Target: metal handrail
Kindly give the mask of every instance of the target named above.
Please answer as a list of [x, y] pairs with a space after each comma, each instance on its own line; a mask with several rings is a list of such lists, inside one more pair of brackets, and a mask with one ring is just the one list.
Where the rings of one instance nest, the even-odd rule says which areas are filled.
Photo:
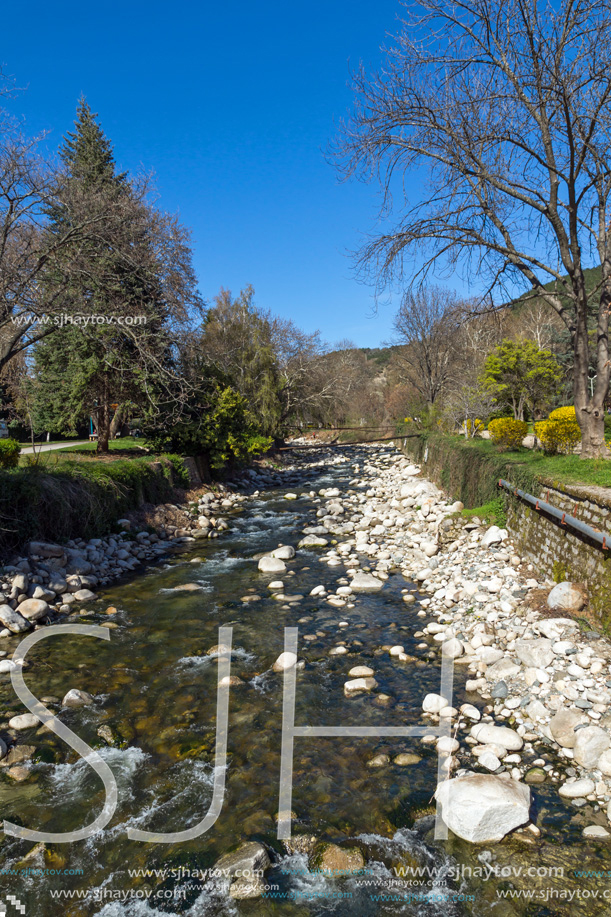
[[602, 551], [610, 550], [611, 545], [607, 543], [607, 535], [600, 532], [579, 520], [574, 516], [562, 511], [547, 502], [537, 498], [530, 494], [515, 487], [503, 479], [499, 479], [498, 486], [503, 488], [511, 494], [518, 497], [533, 506], [535, 510], [544, 512], [549, 515], [561, 525], [569, 528], [580, 534], [585, 536], [599, 546]]

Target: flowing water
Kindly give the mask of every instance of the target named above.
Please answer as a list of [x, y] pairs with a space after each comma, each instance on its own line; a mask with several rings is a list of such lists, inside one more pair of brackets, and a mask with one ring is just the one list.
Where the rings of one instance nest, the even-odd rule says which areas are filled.
[[[380, 594], [359, 596], [353, 608], [334, 608], [308, 593], [321, 582], [334, 591], [346, 570], [321, 563], [321, 552], [300, 550], [283, 577], [286, 592], [305, 596], [289, 606], [272, 598], [252, 556], [283, 543], [296, 545], [304, 526], [315, 524], [316, 504], [306, 492], [336, 485], [345, 489], [354, 473], [349, 462], [309, 478], [298, 501], [286, 501], [280, 489], [250, 500], [231, 515], [229, 532], [176, 554], [170, 562], [113, 587], [78, 620], [83, 623], [106, 623], [105, 606], [117, 606], [110, 642], [70, 635], [51, 638], [31, 651], [25, 681], [37, 697], [61, 696], [72, 687], [95, 694], [94, 705], [61, 711], [61, 719], [101, 754], [116, 776], [120, 801], [109, 827], [85, 841], [49, 845], [24, 862], [33, 842], [4, 838], [0, 896], [15, 895], [26, 905], [26, 915], [125, 917], [160, 915], [324, 915], [359, 917], [380, 914], [508, 917], [518, 915], [566, 913], [554, 906], [497, 901], [496, 890], [508, 883], [460, 877], [459, 867], [482, 868], [481, 850], [458, 841], [433, 841], [431, 796], [435, 788], [437, 761], [434, 751], [416, 739], [296, 738], [293, 787], [293, 833], [361, 848], [367, 864], [361, 876], [331, 878], [309, 870], [303, 851], [290, 854], [276, 838], [283, 686], [271, 665], [284, 648], [284, 627], [299, 627], [299, 656], [307, 663], [297, 676], [296, 725], [417, 725], [424, 693], [439, 690], [439, 667], [412, 637], [424, 620], [401, 600], [401, 590], [412, 585], [393, 573]], [[40, 831], [71, 831], [91, 822], [103, 808], [104, 790], [92, 768], [43, 727], [20, 739], [38, 747], [30, 779], [17, 785], [4, 776], [0, 782], [3, 818]], [[604, 869], [604, 850], [583, 848], [579, 813], [564, 806], [554, 789], [536, 788], [544, 840], [509, 839], [493, 850], [493, 861], [500, 865], [560, 863]], [[232, 673], [244, 683], [230, 689], [226, 793], [220, 817], [206, 834], [181, 844], [150, 844], [127, 839], [127, 827], [171, 833], [198, 824], [212, 800], [218, 658], [205, 653], [219, 642], [218, 627], [233, 627]], [[227, 882], [201, 875], [223, 854], [243, 840], [261, 840], [272, 852], [273, 864], [265, 879], [271, 897], [233, 902], [227, 895]], [[391, 706], [376, 705], [374, 696], [343, 697], [349, 668], [369, 664]], [[422, 760], [410, 766], [367, 767], [373, 754], [395, 754], [415, 751]], [[400, 867], [429, 867], [435, 881], [390, 887]], [[24, 711], [3, 674], [0, 695], [5, 719]], [[398, 643], [420, 661], [398, 665], [381, 647]], [[111, 728], [115, 745], [109, 748], [96, 734], [102, 724]], [[478, 700], [465, 694], [458, 676], [454, 703]], [[329, 649], [343, 640], [350, 654], [329, 657]], [[188, 582], [202, 586], [197, 593], [175, 590]], [[609, 913], [588, 903], [587, 914]], [[168, 872], [143, 876], [144, 869]], [[554, 884], [537, 878], [537, 888]], [[514, 886], [534, 887], [531, 879]]]

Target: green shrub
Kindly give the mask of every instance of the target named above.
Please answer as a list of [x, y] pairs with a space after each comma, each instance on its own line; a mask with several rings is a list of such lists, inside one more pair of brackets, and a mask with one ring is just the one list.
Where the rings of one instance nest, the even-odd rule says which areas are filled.
[[522, 442], [528, 431], [528, 426], [526, 422], [517, 420], [509, 417], [505, 417], [489, 421], [488, 430], [494, 443], [508, 449], [517, 449], [521, 447]]
[[18, 466], [21, 447], [17, 441], [9, 438], [10, 439], [0, 439], [0, 468], [14, 468]]

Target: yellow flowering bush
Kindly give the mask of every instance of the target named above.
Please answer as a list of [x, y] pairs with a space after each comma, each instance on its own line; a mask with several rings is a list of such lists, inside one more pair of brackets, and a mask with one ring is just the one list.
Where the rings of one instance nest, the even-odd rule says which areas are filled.
[[548, 420], [535, 423], [535, 432], [542, 444], [544, 451], [548, 454], [555, 454], [561, 452], [572, 453], [581, 439], [581, 432], [579, 426], [574, 418], [574, 407], [572, 420], [566, 417], [559, 419], [552, 418], [552, 414]]
[[526, 422], [518, 420], [508, 417], [491, 420], [488, 425], [488, 431], [493, 441], [497, 444], [509, 449], [516, 449], [520, 447], [524, 438], [527, 434], [528, 430], [528, 426]]
[[576, 423], [576, 414], [574, 406], [564, 406], [566, 407], [557, 408], [549, 414], [549, 420], [554, 421], [570, 421]]

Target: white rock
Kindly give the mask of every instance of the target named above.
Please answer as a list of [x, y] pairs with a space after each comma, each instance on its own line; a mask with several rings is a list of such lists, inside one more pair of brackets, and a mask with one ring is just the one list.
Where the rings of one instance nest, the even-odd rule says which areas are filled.
[[531, 640], [517, 640], [515, 644], [514, 651], [522, 663], [526, 666], [536, 668], [544, 668], [552, 663], [554, 656], [551, 640], [546, 638]]
[[575, 613], [580, 611], [587, 603], [588, 598], [586, 590], [584, 586], [567, 582], [561, 582], [554, 587], [549, 594], [547, 599], [547, 603], [549, 607], [555, 610], [567, 611]]
[[297, 662], [297, 656], [291, 652], [283, 652], [276, 660], [273, 665], [273, 671], [278, 672], [282, 672], [295, 666]]
[[374, 675], [374, 670], [367, 666], [360, 665], [352, 668], [348, 673], [351, 678], [363, 678], [370, 677]]
[[372, 677], [360, 677], [355, 679], [345, 682], [344, 687], [344, 695], [349, 696], [365, 691], [370, 691], [377, 687], [377, 681]]
[[565, 782], [559, 789], [559, 795], [566, 798], [571, 798], [584, 797], [594, 792], [595, 790], [595, 784], [591, 779], [583, 778], [570, 782]]
[[442, 655], [454, 659], [462, 656], [464, 651], [462, 642], [456, 638], [452, 638], [442, 643], [441, 650]]
[[436, 790], [435, 797], [440, 804], [443, 821], [454, 834], [473, 843], [487, 843], [501, 840], [508, 833], [529, 820], [530, 796], [529, 787], [514, 780], [492, 775], [471, 774], [442, 782]]
[[87, 692], [77, 689], [70, 689], [63, 698], [62, 702], [62, 706], [67, 707], [72, 707], [88, 705], [94, 703], [94, 698]]
[[483, 744], [492, 743], [497, 743], [510, 751], [518, 751], [523, 747], [524, 742], [521, 736], [516, 732], [508, 727], [496, 726], [486, 723], [478, 723], [471, 728], [471, 735], [479, 742]]
[[350, 584], [353, 592], [371, 592], [381, 590], [384, 584], [383, 581], [372, 575], [363, 573], [357, 573], [352, 579]]
[[19, 715], [12, 717], [9, 721], [9, 727], [18, 731], [36, 727], [40, 725], [40, 721], [38, 717], [30, 713]]
[[266, 573], [283, 573], [287, 570], [286, 565], [281, 559], [272, 557], [267, 555], [259, 559], [258, 566], [259, 571]]
[[611, 745], [611, 741], [608, 734], [601, 727], [595, 726], [586, 726], [576, 732], [575, 742], [573, 751], [575, 761], [586, 769], [591, 769], [595, 768], [600, 757]]
[[426, 695], [422, 703], [423, 711], [429, 713], [437, 713], [444, 707], [448, 705], [448, 702], [445, 698], [438, 694], [431, 693]]
[[463, 715], [472, 720], [477, 721], [481, 720], [481, 714], [479, 710], [474, 706], [470, 704], [466, 703], [460, 707], [460, 711]]
[[295, 550], [293, 546], [287, 545], [282, 545], [274, 549], [271, 553], [270, 551], [270, 556], [278, 559], [285, 560], [289, 560], [295, 557]]

